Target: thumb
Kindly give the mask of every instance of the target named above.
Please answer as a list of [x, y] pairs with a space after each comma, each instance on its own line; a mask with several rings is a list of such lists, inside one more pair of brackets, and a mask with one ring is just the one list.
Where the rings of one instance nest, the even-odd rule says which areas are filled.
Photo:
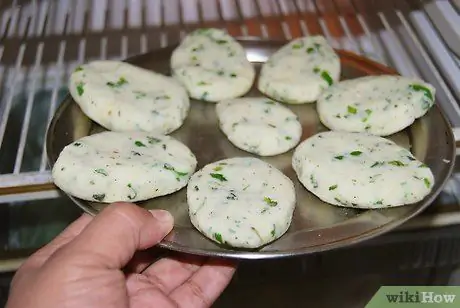
[[91, 222], [72, 242], [67, 245], [65, 255], [76, 257], [80, 260], [84, 260], [84, 264], [100, 267], [115, 269], [119, 269], [125, 266], [133, 256], [136, 251], [152, 247], [161, 241], [173, 228], [173, 218], [169, 212], [161, 210], [156, 210], [148, 211], [140, 207], [130, 203], [114, 203], [105, 208], [102, 212], [97, 215]]

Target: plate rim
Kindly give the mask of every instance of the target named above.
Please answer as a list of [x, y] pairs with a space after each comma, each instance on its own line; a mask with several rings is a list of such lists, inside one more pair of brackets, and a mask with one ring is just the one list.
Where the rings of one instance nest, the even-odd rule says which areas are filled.
[[[348, 247], [374, 238], [380, 236], [393, 230], [419, 214], [431, 205], [438, 196], [445, 186], [447, 181], [451, 178], [455, 166], [456, 154], [455, 138], [453, 134], [452, 127], [444, 112], [437, 103], [433, 106], [439, 114], [447, 129], [447, 136], [450, 142], [450, 154], [448, 166], [444, 177], [435, 190], [431, 191], [429, 197], [423, 200], [422, 204], [401, 218], [373, 228], [359, 234], [323, 244], [281, 251], [267, 251], [259, 250], [255, 251], [235, 250], [215, 250], [209, 249], [205, 251], [203, 249], [180, 245], [178, 243], [170, 241], [164, 239], [155, 246], [177, 252], [212, 257], [220, 257], [234, 259], [258, 260], [265, 259], [272, 259], [301, 256], [321, 252]], [[64, 97], [59, 106], [55, 111], [51, 121], [47, 128], [46, 135], [46, 147], [48, 164], [52, 168], [57, 157], [52, 158], [52, 141], [53, 137], [52, 133], [60, 116], [66, 108], [75, 103], [69, 92]], [[347, 50], [333, 48], [339, 55], [341, 63], [344, 57], [350, 59], [356, 63], [361, 62], [373, 67], [378, 71], [394, 75], [400, 75], [396, 70], [392, 68], [366, 57]], [[286, 44], [290, 40], [274, 40], [248, 36], [234, 37], [239, 42], [246, 43], [278, 45]], [[76, 205], [86, 213], [92, 216], [96, 216], [99, 211], [90, 206], [86, 206], [77, 198], [63, 191], [58, 188], [59, 191], [70, 198]], [[173, 50], [179, 44], [174, 44], [161, 48], [152, 49], [144, 53], [135, 55], [120, 61], [131, 63], [138, 58], [157, 52], [169, 50]], [[337, 244], [342, 242], [342, 246]]]

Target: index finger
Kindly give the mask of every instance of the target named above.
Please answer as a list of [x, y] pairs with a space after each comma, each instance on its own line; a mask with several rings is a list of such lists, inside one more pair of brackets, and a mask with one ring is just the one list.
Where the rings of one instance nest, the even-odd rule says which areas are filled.
[[186, 305], [186, 307], [192, 307], [196, 308], [201, 307], [210, 307], [227, 286], [230, 282], [236, 270], [237, 265], [236, 262], [222, 259], [210, 259], [193, 275], [183, 284], [170, 293], [170, 298], [176, 302], [179, 307]]

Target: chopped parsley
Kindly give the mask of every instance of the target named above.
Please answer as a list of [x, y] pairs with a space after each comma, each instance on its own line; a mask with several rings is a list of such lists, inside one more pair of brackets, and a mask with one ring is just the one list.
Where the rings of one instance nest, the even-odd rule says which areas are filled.
[[133, 94], [135, 94], [135, 97], [136, 99], [140, 99], [145, 97], [148, 95], [144, 92], [140, 91], [133, 91]]
[[149, 136], [145, 137], [147, 138], [149, 144], [153, 144], [161, 142], [161, 140], [157, 138]]
[[423, 180], [425, 184], [425, 185], [428, 189], [429, 187], [430, 189], [431, 183], [428, 178], [424, 178]]
[[303, 46], [304, 45], [303, 42], [300, 42], [292, 45], [292, 49], [301, 49]]
[[425, 164], [423, 162], [420, 166], [419, 164], [419, 168], [427, 168], [429, 167]]
[[427, 103], [423, 105], [423, 108], [427, 110], [434, 101], [434, 99], [432, 93], [427, 87], [417, 84], [413, 84], [409, 86], [409, 88], [417, 92], [423, 92], [425, 97], [428, 101], [425, 102]]
[[140, 141], [136, 140], [135, 143], [136, 146], [141, 147], [146, 147], [145, 144]]
[[80, 66], [79, 66], [75, 68], [74, 72], [78, 72], [83, 71], [83, 68]]
[[126, 79], [124, 77], [120, 77], [118, 81], [116, 82], [109, 82], [105, 83], [108, 84], [106, 85], [112, 88], [119, 88], [125, 84], [127, 84], [128, 83]]
[[83, 82], [79, 82], [76, 86], [77, 92], [79, 96], [82, 96], [84, 93], [84, 84]]
[[350, 153], [350, 155], [355, 156], [359, 156], [363, 153], [360, 151], [354, 151]]
[[233, 73], [231, 73], [230, 76], [232, 78], [236, 78], [237, 76], [237, 74]]
[[222, 174], [218, 173], [210, 173], [210, 176], [213, 178], [223, 182], [223, 181], [227, 181], [227, 180]]
[[335, 190], [338, 186], [339, 185], [333, 185], [329, 187], [329, 191]]
[[272, 199], [269, 197], [264, 197], [264, 201], [268, 206], [273, 207], [277, 206], [278, 202], [277, 201]]
[[76, 141], [73, 145], [77, 147], [80, 147], [81, 145], [81, 143], [77, 142]]
[[388, 164], [400, 167], [405, 166], [405, 164], [400, 161], [396, 160], [392, 161], [389, 161]]
[[384, 162], [376, 162], [370, 167], [372, 168], [384, 165]]
[[272, 237], [276, 237], [275, 236], [276, 232], [275, 234], [276, 230], [276, 226], [277, 225], [273, 224], [273, 228], [270, 233]]
[[222, 237], [223, 236], [219, 233], [214, 233], [213, 236], [216, 241], [222, 244], [224, 244]]
[[226, 40], [216, 40], [215, 42], [220, 45], [228, 43]]
[[293, 137], [287, 136], [285, 136], [285, 140], [291, 140], [292, 138]]
[[96, 169], [93, 171], [104, 176], [108, 176], [108, 174], [106, 170], [104, 169]]
[[176, 180], [179, 181], [181, 176], [185, 176], [189, 173], [187, 172], [180, 172], [176, 170], [175, 169], [173, 166], [167, 163], [166, 162], [163, 166], [163, 168], [169, 171], [172, 171], [176, 176]]
[[237, 200], [237, 197], [235, 193], [234, 192], [230, 192], [228, 196], [225, 198], [228, 200]]
[[93, 193], [92, 198], [100, 202], [102, 202], [105, 198], [105, 194], [103, 193], [99, 194], [94, 194]]
[[333, 157], [338, 160], [341, 160], [345, 157], [341, 155]]
[[215, 168], [212, 169], [215, 171], [220, 171], [224, 168], [223, 167], [219, 165], [220, 166], [216, 166]]
[[328, 84], [330, 87], [333, 83], [333, 80], [327, 71], [322, 71], [321, 74], [321, 76]]
[[132, 186], [130, 182], [128, 185], [127, 183], [127, 187], [131, 190], [131, 193], [127, 196], [129, 200], [132, 200], [136, 198], [137, 196], [137, 192]]
[[313, 186], [313, 188], [318, 188], [318, 184], [313, 174], [311, 174], [310, 177], [310, 181]]
[[348, 113], [352, 114], [356, 114], [357, 113], [357, 109], [355, 107], [351, 106], [347, 106], [347, 109]]

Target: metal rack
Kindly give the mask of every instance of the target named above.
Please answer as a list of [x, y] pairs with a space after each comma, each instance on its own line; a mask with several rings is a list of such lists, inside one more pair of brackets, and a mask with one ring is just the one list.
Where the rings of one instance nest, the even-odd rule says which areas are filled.
[[[266, 38], [288, 39], [305, 35], [323, 34], [332, 46], [365, 55], [395, 68], [403, 75], [420, 77], [432, 83], [437, 89], [437, 100], [455, 127], [460, 127], [460, 61], [439, 34], [427, 11], [427, 5], [441, 5], [460, 21], [460, 17], [453, 2], [441, 0], [427, 1], [408, 0], [400, 1], [337, 0], [257, 0], [253, 1], [231, 0], [45, 0], [22, 1], [17, 0], [0, 4], [0, 145], [0, 202], [57, 197], [58, 193], [52, 184], [44, 146], [46, 127], [66, 90], [67, 77], [76, 65], [94, 59], [122, 59], [131, 55], [178, 42], [185, 33], [196, 27], [208, 26], [225, 28], [234, 36], [260, 36]], [[450, 189], [459, 189], [454, 176]]]

